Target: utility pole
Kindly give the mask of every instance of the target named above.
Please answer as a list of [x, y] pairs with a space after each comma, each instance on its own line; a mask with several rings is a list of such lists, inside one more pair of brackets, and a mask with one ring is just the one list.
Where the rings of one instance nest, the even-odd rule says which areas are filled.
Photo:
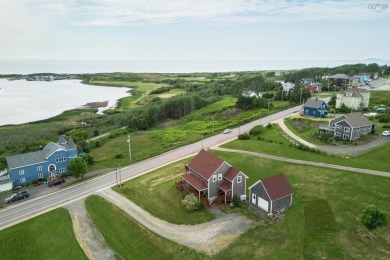
[[259, 120], [259, 126], [261, 126], [261, 113], [260, 111]]
[[302, 104], [302, 93], [303, 89], [301, 87], [300, 92], [300, 104]]
[[131, 149], [131, 145], [130, 141], [131, 143], [130, 135], [129, 133], [128, 137], [128, 141], [127, 139], [128, 144], [129, 154], [130, 164], [132, 162]]
[[270, 103], [271, 99], [268, 99], [268, 113], [270, 109]]
[[116, 185], [118, 185], [118, 170], [115, 168], [116, 181]]
[[213, 134], [214, 132], [214, 116], [212, 116], [213, 128]]
[[122, 185], [121, 180], [121, 169], [119, 164], [119, 187], [121, 188]]
[[203, 132], [202, 135], [202, 150], [204, 146], [203, 145]]

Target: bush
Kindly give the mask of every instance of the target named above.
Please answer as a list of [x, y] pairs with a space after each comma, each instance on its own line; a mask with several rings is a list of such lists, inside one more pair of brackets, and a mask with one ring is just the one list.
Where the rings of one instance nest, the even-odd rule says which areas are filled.
[[241, 206], [241, 201], [239, 197], [240, 196], [234, 195], [232, 199], [232, 201], [234, 205], [234, 206], [239, 207]]
[[262, 131], [262, 129], [263, 127], [259, 125], [254, 127], [249, 131], [250, 136], [251, 135], [259, 135]]
[[181, 202], [184, 207], [184, 209], [190, 212], [194, 211], [199, 209], [200, 203], [204, 204], [198, 200], [195, 196], [194, 194], [189, 194], [184, 197]]
[[250, 139], [250, 135], [247, 133], [243, 134], [238, 135], [238, 139], [241, 140], [246, 140]]
[[122, 154], [116, 154], [115, 157], [116, 159], [120, 159], [124, 157], [125, 156], [121, 153]]
[[267, 123], [267, 128], [272, 128], [273, 124], [269, 123], [268, 125]]
[[388, 222], [386, 214], [381, 210], [377, 207], [373, 205], [369, 205], [364, 211], [363, 215], [361, 219], [362, 222], [364, 226], [365, 226], [370, 230], [376, 229], [378, 227], [382, 226], [386, 226]]

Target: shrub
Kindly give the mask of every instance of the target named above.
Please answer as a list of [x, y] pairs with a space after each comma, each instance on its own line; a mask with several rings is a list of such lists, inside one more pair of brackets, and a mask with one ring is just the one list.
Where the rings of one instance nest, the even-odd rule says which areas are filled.
[[239, 197], [240, 196], [234, 195], [232, 199], [232, 201], [234, 205], [234, 206], [239, 207], [241, 206], [241, 201]]
[[364, 211], [361, 220], [364, 226], [365, 226], [370, 230], [376, 229], [378, 227], [382, 226], [386, 226], [388, 222], [386, 214], [380, 209], [377, 207], [373, 205], [369, 205]]
[[238, 139], [241, 140], [246, 140], [250, 139], [250, 135], [247, 133], [243, 134], [238, 135]]
[[262, 129], [263, 127], [259, 125], [254, 127], [249, 131], [250, 136], [251, 135], [259, 135], [262, 131]]
[[196, 198], [194, 194], [189, 194], [184, 197], [181, 202], [184, 207], [184, 209], [190, 212], [194, 211], [199, 209], [199, 202], [197, 198]]
[[267, 128], [272, 128], [273, 124], [269, 123], [268, 125], [267, 123]]
[[124, 156], [121, 152], [120, 154], [116, 154], [115, 157], [116, 159], [120, 159], [124, 157]]

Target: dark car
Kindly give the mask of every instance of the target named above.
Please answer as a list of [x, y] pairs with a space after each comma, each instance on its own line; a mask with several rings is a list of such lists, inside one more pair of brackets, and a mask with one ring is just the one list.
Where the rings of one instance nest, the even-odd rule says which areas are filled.
[[62, 178], [57, 178], [48, 182], [48, 186], [50, 187], [65, 183], [65, 179], [61, 177]]

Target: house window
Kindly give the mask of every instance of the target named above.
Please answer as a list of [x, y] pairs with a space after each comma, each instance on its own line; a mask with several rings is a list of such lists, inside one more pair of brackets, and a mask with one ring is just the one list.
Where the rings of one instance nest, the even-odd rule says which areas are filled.
[[66, 171], [65, 168], [60, 168], [59, 171], [60, 173], [64, 173]]
[[23, 175], [25, 173], [24, 170], [19, 170], [19, 175]]
[[238, 176], [237, 179], [237, 183], [240, 183], [242, 180], [242, 176]]
[[358, 127], [357, 130], [360, 131], [360, 127]]
[[356, 136], [356, 138], [359, 138], [360, 137], [358, 133]]
[[308, 114], [308, 110], [305, 110], [305, 114]]
[[371, 129], [371, 124], [369, 127], [368, 125], [368, 129]]
[[20, 183], [25, 183], [26, 181], [26, 179], [25, 178], [21, 178], [20, 181]]
[[213, 182], [216, 182], [217, 180], [217, 176], [215, 175], [213, 175]]
[[38, 176], [38, 178], [43, 178], [43, 173], [39, 173]]
[[218, 181], [222, 180], [222, 174], [218, 174]]
[[337, 129], [341, 129], [342, 128], [341, 125], [337, 125]]
[[37, 166], [37, 171], [41, 171], [42, 170], [42, 166]]
[[344, 127], [344, 132], [349, 132], [350, 130], [350, 128], [348, 127]]
[[335, 128], [336, 126], [336, 124], [334, 123], [332, 123], [332, 127]]
[[336, 136], [339, 136], [340, 138], [341, 134], [337, 132], [336, 132]]
[[349, 139], [349, 135], [347, 135], [343, 134], [343, 139]]

